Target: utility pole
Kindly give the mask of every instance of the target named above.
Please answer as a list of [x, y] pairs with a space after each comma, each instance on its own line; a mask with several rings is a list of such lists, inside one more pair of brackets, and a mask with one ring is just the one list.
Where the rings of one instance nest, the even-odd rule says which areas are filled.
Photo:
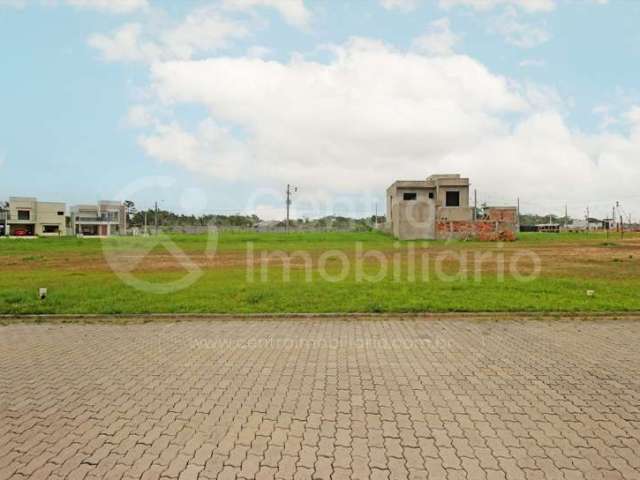
[[6, 204], [0, 203], [0, 218], [3, 220], [4, 226], [2, 233], [5, 236], [9, 236], [8, 225], [9, 207], [8, 203]]
[[147, 235], [148, 233], [148, 225], [147, 218], [148, 214], [147, 210], [145, 210], [144, 215], [144, 232], [143, 230], [144, 235]]
[[477, 191], [478, 190], [474, 189], [474, 204], [473, 217], [474, 223], [477, 219]]
[[607, 226], [606, 230], [607, 236], [606, 234], [607, 241], [609, 238], [609, 230], [613, 227], [615, 226], [615, 206], [613, 206], [612, 209], [612, 213], [611, 220], [608, 220], [607, 218]]
[[374, 224], [377, 228], [378, 220], [378, 204], [376, 201], [375, 206], [375, 219]]
[[286, 220], [285, 229], [288, 234], [289, 231], [290, 211], [291, 199], [290, 186], [291, 185], [287, 184], [286, 197]]
[[567, 228], [568, 224], [568, 217], [567, 204], [565, 204], [565, 229]]
[[590, 213], [589, 206], [587, 206], [586, 209], [586, 228], [587, 234], [590, 230]]
[[517, 219], [518, 227], [520, 224], [520, 199], [521, 198], [517, 197]]
[[297, 187], [294, 187], [289, 184], [287, 184], [286, 195], [286, 230], [287, 234], [289, 232], [290, 220], [290, 207], [292, 202], [291, 198], [293, 193], [297, 192]]
[[154, 221], [155, 225], [155, 234], [158, 235], [158, 203], [156, 200], [155, 205], [155, 217]]

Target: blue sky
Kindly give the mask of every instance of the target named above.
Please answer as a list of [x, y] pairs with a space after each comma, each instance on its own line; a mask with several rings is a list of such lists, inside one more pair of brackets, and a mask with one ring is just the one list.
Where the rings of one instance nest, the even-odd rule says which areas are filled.
[[184, 211], [229, 213], [255, 210], [264, 217], [279, 217], [285, 183], [300, 185], [297, 216], [336, 212], [362, 216], [383, 205], [384, 187], [397, 178], [420, 178], [439, 171], [458, 171], [470, 177], [482, 201], [507, 204], [520, 197], [525, 210], [562, 212], [566, 203], [574, 216], [581, 216], [587, 206], [603, 215], [618, 200], [628, 214], [640, 217], [640, 163], [640, 87], [637, 73], [640, 62], [640, 2], [617, 0], [380, 0], [343, 2], [288, 0], [156, 1], [152, 0], [0, 0], [0, 196], [27, 195], [73, 203], [128, 196], [144, 208], [158, 198], [166, 208]]

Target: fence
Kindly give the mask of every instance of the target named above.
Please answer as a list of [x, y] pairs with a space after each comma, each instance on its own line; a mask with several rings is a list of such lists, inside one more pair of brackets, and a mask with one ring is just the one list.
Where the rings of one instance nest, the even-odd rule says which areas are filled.
[[[301, 233], [306, 232], [361, 232], [370, 230], [375, 226], [358, 223], [351, 223], [353, 224], [334, 226], [304, 225], [291, 225], [288, 230], [291, 233], [297, 232]], [[257, 225], [244, 227], [234, 226], [216, 226], [217, 231], [222, 232], [238, 232], [249, 233], [253, 232], [276, 233], [283, 233], [287, 232], [287, 228], [281, 225], [273, 226], [263, 226]], [[173, 226], [159, 226], [158, 230], [163, 233], [197, 234], [205, 234], [209, 232], [210, 226], [185, 226], [175, 225]], [[130, 227], [130, 231], [134, 234], [144, 234], [144, 228], [138, 227]], [[155, 226], [148, 226], [146, 232], [150, 234], [155, 233]]]

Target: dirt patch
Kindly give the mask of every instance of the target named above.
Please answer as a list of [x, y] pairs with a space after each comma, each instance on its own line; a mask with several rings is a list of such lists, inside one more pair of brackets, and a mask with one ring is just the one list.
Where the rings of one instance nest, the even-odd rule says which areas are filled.
[[[542, 244], [522, 243], [467, 245], [458, 243], [415, 248], [414, 252], [417, 264], [425, 259], [433, 266], [438, 261], [445, 272], [459, 269], [461, 260], [467, 262], [466, 268], [477, 268], [474, 262], [479, 261], [480, 272], [493, 273], [498, 268], [496, 259], [502, 258], [507, 265], [515, 259], [524, 274], [534, 268], [534, 259], [539, 259], [542, 275], [617, 278], [637, 277], [640, 272], [640, 239], [616, 240], [612, 245], [574, 243]], [[54, 270], [69, 274], [79, 274], [117, 270], [140, 272], [163, 272], [184, 271], [186, 263], [205, 270], [236, 269], [265, 264], [271, 267], [281, 267], [288, 264], [292, 269], [303, 268], [309, 260], [313, 268], [317, 267], [323, 251], [309, 251], [306, 255], [295, 254], [288, 257], [271, 253], [266, 255], [256, 252], [250, 257], [243, 251], [227, 251], [209, 255], [192, 252], [183, 257], [156, 251], [147, 254], [131, 251], [108, 257], [100, 252], [94, 254], [52, 253], [30, 256], [0, 256], [0, 262], [4, 272], [21, 272], [37, 270]], [[380, 251], [390, 263], [395, 257], [405, 264], [410, 253], [406, 245], [396, 249], [389, 249]], [[356, 260], [356, 252], [352, 249], [343, 251], [349, 261]], [[362, 259], [365, 264], [375, 264], [380, 260], [369, 255]]]

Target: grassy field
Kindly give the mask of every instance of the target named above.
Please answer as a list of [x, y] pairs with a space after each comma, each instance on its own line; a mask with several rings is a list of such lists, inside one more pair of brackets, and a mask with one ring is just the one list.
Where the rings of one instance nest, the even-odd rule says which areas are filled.
[[[211, 313], [493, 311], [640, 311], [640, 236], [633, 234], [607, 237], [603, 234], [522, 234], [517, 242], [503, 244], [476, 242], [399, 242], [378, 232], [357, 233], [224, 233], [215, 241], [206, 236], [174, 235], [157, 244], [157, 238], [93, 239], [60, 238], [52, 239], [0, 239], [0, 314], [49, 313]], [[37, 298], [37, 289], [45, 286], [50, 294], [43, 302]], [[512, 273], [514, 264], [520, 277]]]

